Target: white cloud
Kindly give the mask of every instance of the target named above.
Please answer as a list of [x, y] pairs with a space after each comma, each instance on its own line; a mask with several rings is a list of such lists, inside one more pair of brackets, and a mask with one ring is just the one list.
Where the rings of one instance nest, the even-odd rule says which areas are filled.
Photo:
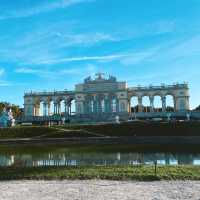
[[58, 0], [56, 1], [49, 1], [48, 3], [44, 3], [37, 6], [33, 7], [30, 8], [25, 10], [26, 9], [16, 10], [10, 11], [8, 14], [4, 15], [0, 15], [0, 20], [3, 20], [13, 18], [18, 18], [27, 17], [35, 15], [46, 12], [61, 8], [65, 8], [75, 4], [86, 2], [91, 2], [94, 0]]
[[[34, 48], [39, 47], [42, 49], [50, 49], [52, 48], [57, 50], [61, 48], [78, 46], [85, 47], [91, 46], [101, 42], [113, 42], [118, 41], [121, 39], [110, 34], [103, 32], [89, 32], [75, 33], [74, 31], [64, 30], [59, 32], [55, 32], [55, 28], [51, 27], [46, 27], [45, 30], [37, 30], [36, 32], [28, 33], [26, 37], [25, 35], [22, 40], [19, 41], [18, 46], [22, 47], [25, 46], [30, 48]], [[59, 26], [58, 29], [60, 28]]]
[[9, 82], [4, 80], [0, 80], [0, 87], [6, 86], [10, 86], [13, 85]]
[[183, 39], [171, 41], [168, 42], [166, 46], [165, 44], [161, 46], [157, 54], [150, 58], [152, 62], [159, 63], [157, 62], [161, 62], [164, 64], [172, 65], [173, 67], [176, 63], [174, 62], [181, 61], [179, 62], [184, 61], [184, 62], [189, 59], [192, 58], [196, 57], [197, 60], [200, 55], [200, 49], [199, 45], [200, 41], [200, 37], [199, 35], [195, 35], [187, 39]]
[[5, 69], [4, 68], [0, 68], [0, 76], [1, 76], [5, 73]]
[[[0, 80], [0, 87], [5, 86], [10, 86], [11, 84], [11, 83], [5, 80]], [[4, 68], [0, 68], [0, 76], [3, 76], [5, 72], [5, 69]]]
[[154, 35], [157, 34], [171, 33], [171, 32], [175, 31], [177, 24], [176, 25], [175, 21], [160, 20], [162, 21], [158, 21], [154, 23], [148, 25], [147, 24], [146, 29], [148, 35], [150, 33]]
[[129, 57], [134, 54], [111, 54], [113, 55], [97, 56], [90, 56], [74, 57], [63, 58], [51, 60], [44, 60], [36, 64], [52, 64], [68, 62], [81, 61], [98, 61], [105, 60], [103, 61], [107, 60], [108, 61], [115, 60], [126, 57]]
[[59, 46], [67, 47], [67, 46], [84, 45], [92, 45], [100, 42], [109, 41], [118, 41], [121, 39], [112, 36], [112, 35], [105, 33], [98, 32], [94, 33], [89, 33], [73, 34], [75, 33], [67, 34], [61, 34], [57, 37], [61, 37], [59, 38], [62, 39], [62, 42], [60, 42]]
[[185, 57], [185, 56], [194, 55], [198, 55], [199, 57], [200, 53], [200, 45], [199, 47], [200, 40], [200, 36], [198, 35], [199, 36], [195, 36], [187, 40], [182, 41], [184, 42], [179, 43], [172, 47], [173, 48], [169, 50], [169, 52], [171, 55]]
[[[22, 74], [30, 74], [42, 77], [42, 78], [46, 78], [57, 79], [55, 78], [67, 75], [78, 75], [93, 74], [97, 72], [97, 67], [94, 65], [90, 64], [86, 64], [83, 68], [82, 66], [71, 68], [66, 68], [58, 70], [44, 69], [26, 67], [18, 68], [15, 71], [15, 73]], [[55, 75], [56, 73], [56, 77]]]
[[131, 65], [136, 64], [146, 59], [151, 57], [158, 51], [160, 47], [158, 46], [153, 48], [145, 50], [141, 52], [126, 52], [117, 54], [113, 54], [100, 56], [89, 56], [73, 57], [61, 58], [49, 60], [42, 60], [41, 62], [35, 63], [33, 64], [43, 64], [48, 65], [62, 63], [69, 62], [88, 61], [108, 62], [111, 61], [116, 60], [120, 61], [123, 65]]
[[26, 68], [24, 67], [22, 68], [18, 68], [14, 71], [17, 73], [30, 74], [34, 74], [39, 72], [39, 70], [34, 69], [30, 68]]
[[140, 63], [140, 62], [148, 59], [155, 55], [156, 51], [157, 53], [157, 48], [153, 48], [153, 49], [147, 51], [136, 53], [131, 56], [127, 57], [121, 59], [120, 61], [124, 66], [128, 66], [133, 65]]
[[[95, 45], [101, 42], [118, 41], [120, 38], [116, 38], [110, 34], [103, 32], [95, 32], [75, 33], [71, 30], [61, 30], [63, 26], [69, 24], [68, 27], [73, 25], [66, 22], [67, 23], [60, 23], [56, 25], [52, 25], [45, 27], [38, 27], [38, 29], [30, 32], [25, 33], [17, 38], [17, 40], [12, 41], [12, 38], [10, 38], [11, 42], [4, 40], [4, 44], [2, 44], [0, 49], [1, 59], [6, 61], [9, 60], [20, 63], [26, 65], [39, 63], [45, 60], [52, 60], [56, 59], [61, 56], [59, 54], [64, 50], [69, 51], [71, 47], [75, 47], [77, 46], [83, 49], [86, 47]], [[54, 32], [57, 28], [60, 32]]]

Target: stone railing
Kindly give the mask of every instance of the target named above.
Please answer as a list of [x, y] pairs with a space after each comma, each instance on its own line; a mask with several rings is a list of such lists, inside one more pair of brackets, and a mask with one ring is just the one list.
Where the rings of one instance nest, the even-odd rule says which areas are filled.
[[179, 83], [171, 85], [168, 85], [162, 84], [159, 86], [155, 86], [151, 85], [147, 86], [141, 86], [139, 85], [135, 87], [129, 87], [128, 90], [156, 90], [171, 89], [180, 89], [185, 88], [183, 89], [188, 89], [188, 83], [184, 82], [186, 83], [179, 84]]
[[68, 94], [66, 95], [74, 94], [74, 92], [72, 91], [65, 90], [63, 91], [55, 91], [51, 92], [47, 91], [39, 92], [32, 92], [34, 91], [26, 92], [25, 91], [24, 96], [47, 96], [50, 95], [48, 96], [57, 95], [62, 95], [66, 94], [64, 95]]

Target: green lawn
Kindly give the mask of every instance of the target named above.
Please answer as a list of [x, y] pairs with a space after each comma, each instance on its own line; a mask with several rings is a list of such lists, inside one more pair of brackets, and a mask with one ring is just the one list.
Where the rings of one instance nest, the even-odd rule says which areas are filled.
[[36, 137], [43, 138], [56, 138], [69, 137], [67, 138], [74, 137], [87, 137], [118, 136], [175, 136], [200, 136], [200, 122], [169, 122], [171, 123], [166, 122], [160, 123], [162, 122], [135, 122], [133, 123], [111, 124], [82, 125], [75, 124], [77, 125], [70, 124], [63, 126], [46, 127], [42, 126], [22, 127], [18, 126], [18, 127], [0, 129], [0, 139], [17, 138], [32, 138]]
[[159, 166], [158, 165], [156, 175], [154, 166], [141, 165], [139, 166], [89, 166], [67, 167], [41, 167], [19, 168], [10, 167], [6, 168], [0, 168], [0, 180], [4, 180], [27, 179], [37, 179], [35, 180], [42, 179], [46, 180], [53, 179], [97, 179], [120, 180], [138, 180], [142, 181], [163, 180], [200, 180], [200, 166], [191, 166], [187, 165], [177, 166]]
[[62, 127], [51, 127], [39, 126], [23, 127], [17, 126], [19, 127], [6, 128], [0, 129], [0, 139], [6, 139], [25, 138], [60, 138], [67, 137], [67, 138], [74, 137], [91, 137], [92, 135], [87, 133], [87, 132], [76, 130], [69, 130], [67, 127], [65, 131]]

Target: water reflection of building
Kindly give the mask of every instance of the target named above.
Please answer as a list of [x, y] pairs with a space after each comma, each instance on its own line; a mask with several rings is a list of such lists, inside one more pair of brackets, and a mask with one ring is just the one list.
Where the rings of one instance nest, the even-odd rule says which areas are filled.
[[8, 156], [4, 155], [0, 155], [0, 166], [10, 166], [14, 164], [14, 156], [12, 155]]
[[184, 164], [191, 164], [192, 165], [193, 164], [194, 156], [191, 154], [187, 155], [189, 154], [185, 155], [187, 154], [178, 154], [177, 156], [178, 164], [181, 164], [179, 165]]
[[137, 164], [151, 164], [156, 161], [160, 164], [167, 164], [171, 165], [176, 164], [196, 164], [200, 165], [200, 155], [188, 154], [182, 154], [160, 153], [122, 153], [118, 152], [114, 153], [92, 152], [71, 152], [63, 153], [55, 152], [57, 153], [31, 154], [27, 154], [7, 155], [9, 156], [3, 155], [0, 156], [0, 166], [13, 166], [11, 165], [20, 166], [57, 166], [80, 165], [111, 165], [128, 164], [132, 165]]

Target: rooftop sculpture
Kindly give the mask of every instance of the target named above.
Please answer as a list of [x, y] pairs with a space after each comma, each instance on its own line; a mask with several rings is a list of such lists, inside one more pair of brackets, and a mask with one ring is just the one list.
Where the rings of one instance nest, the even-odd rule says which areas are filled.
[[84, 83], [89, 83], [104, 82], [116, 82], [117, 81], [116, 77], [109, 75], [109, 77], [107, 78], [105, 78], [105, 74], [103, 73], [96, 73], [95, 76], [94, 80], [93, 78], [92, 80], [91, 76], [89, 76], [84, 79]]

